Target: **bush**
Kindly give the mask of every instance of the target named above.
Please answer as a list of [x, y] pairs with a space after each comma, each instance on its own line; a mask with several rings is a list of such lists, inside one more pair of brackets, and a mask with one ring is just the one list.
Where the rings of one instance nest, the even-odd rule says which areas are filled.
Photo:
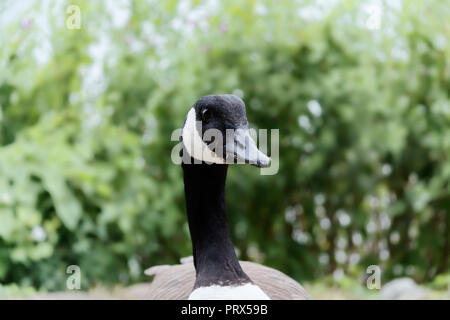
[[[256, 168], [241, 166], [230, 168], [227, 195], [232, 236], [242, 258], [260, 261], [303, 281], [339, 271], [358, 278], [371, 263], [381, 265], [385, 279], [406, 274], [422, 282], [448, 270], [450, 237], [450, 102], [449, 98], [450, 80], [448, 25], [443, 22], [450, 8], [439, 1], [403, 3], [400, 9], [386, 2], [379, 16], [359, 1], [345, 1], [333, 6], [314, 3], [229, 1], [226, 5], [211, 0], [204, 3], [132, 1], [103, 8], [102, 2], [78, 1], [82, 15], [82, 29], [65, 29], [64, 2], [47, 9], [37, 4], [18, 21], [3, 26], [1, 43], [0, 108], [0, 282], [57, 290], [65, 287], [67, 265], [80, 265], [84, 289], [96, 283], [125, 283], [142, 280], [142, 269], [151, 265], [177, 262], [180, 257], [191, 254], [184, 204], [181, 169], [170, 161], [172, 131], [181, 126], [189, 107], [202, 95], [213, 93], [234, 93], [244, 97], [251, 126], [262, 128], [280, 128], [280, 170], [275, 176], [260, 176]], [[44, 16], [51, 33], [40, 23]]]

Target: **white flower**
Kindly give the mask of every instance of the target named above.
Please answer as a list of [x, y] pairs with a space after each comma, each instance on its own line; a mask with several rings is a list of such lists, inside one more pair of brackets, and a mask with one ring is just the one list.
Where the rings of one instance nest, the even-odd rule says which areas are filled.
[[311, 132], [312, 132], [313, 128], [311, 123], [309, 117], [303, 115], [298, 118], [298, 122], [299, 126], [306, 130], [306, 131]]
[[9, 193], [7, 192], [5, 192], [1, 194], [0, 198], [0, 202], [3, 202], [5, 204], [10, 204], [12, 200], [12, 199]]
[[45, 241], [47, 235], [45, 230], [42, 226], [38, 225], [37, 225], [32, 228], [31, 235], [34, 241], [39, 242], [41, 242]]
[[368, 233], [373, 233], [377, 231], [377, 226], [375, 222], [373, 221], [369, 221], [366, 226], [366, 229]]
[[356, 232], [352, 234], [352, 242], [357, 246], [362, 244], [363, 239], [361, 234]]
[[352, 253], [351, 255], [350, 253], [349, 260], [350, 264], [354, 265], [358, 263], [360, 260], [360, 255], [357, 253]]
[[347, 254], [342, 250], [337, 250], [335, 253], [335, 259], [338, 263], [342, 264], [346, 262], [347, 258]]
[[321, 255], [320, 253], [319, 259], [319, 263], [323, 265], [324, 265], [328, 264], [329, 260], [329, 258], [328, 254], [324, 253], [322, 253]]
[[331, 224], [330, 220], [327, 218], [322, 218], [320, 221], [320, 225], [322, 229], [327, 230], [330, 228]]
[[318, 101], [314, 100], [310, 100], [307, 104], [307, 106], [309, 110], [313, 116], [318, 117], [322, 114], [322, 110], [321, 106]]
[[242, 99], [244, 96], [244, 92], [240, 89], [238, 88], [232, 91], [233, 95], [235, 95]]
[[340, 225], [344, 227], [349, 225], [351, 222], [351, 217], [343, 210], [338, 210], [337, 213], [338, 220], [340, 224]]
[[294, 240], [295, 241], [300, 244], [305, 244], [308, 242], [309, 238], [308, 234], [298, 229], [297, 229], [293, 231], [292, 236]]
[[261, 5], [260, 3], [256, 5], [254, 11], [257, 15], [263, 16], [267, 15], [268, 11], [267, 7], [265, 7], [262, 3]]
[[389, 251], [386, 249], [382, 250], [381, 250], [379, 254], [380, 259], [383, 260], [383, 261], [388, 259], [390, 255]]
[[392, 244], [397, 244], [400, 240], [400, 235], [398, 231], [393, 231], [395, 232], [392, 232], [390, 236], [390, 240]]
[[295, 208], [291, 207], [285, 211], [285, 220], [290, 223], [291, 223], [295, 222], [296, 218], [296, 213]]
[[383, 164], [381, 169], [382, 173], [384, 176], [388, 176], [392, 173], [392, 169], [391, 165], [387, 164]]
[[341, 281], [344, 276], [344, 271], [341, 269], [336, 269], [333, 273], [333, 279], [336, 281]]

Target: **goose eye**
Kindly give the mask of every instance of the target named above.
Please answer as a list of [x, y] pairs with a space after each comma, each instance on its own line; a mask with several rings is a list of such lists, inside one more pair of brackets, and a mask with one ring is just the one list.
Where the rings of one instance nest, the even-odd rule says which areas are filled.
[[201, 114], [202, 116], [202, 120], [207, 122], [208, 121], [211, 119], [211, 112], [210, 110], [206, 108], [207, 109], [203, 109]]

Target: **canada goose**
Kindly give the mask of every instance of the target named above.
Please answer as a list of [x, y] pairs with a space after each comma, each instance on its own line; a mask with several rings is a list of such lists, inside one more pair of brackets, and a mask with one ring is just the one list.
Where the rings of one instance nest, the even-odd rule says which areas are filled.
[[[163, 299], [238, 299], [242, 300], [277, 299], [309, 299], [308, 294], [296, 281], [273, 269], [249, 262], [239, 263], [231, 239], [228, 226], [225, 203], [225, 183], [228, 165], [236, 160], [264, 168], [269, 165], [270, 159], [257, 148], [256, 144], [249, 134], [244, 101], [233, 95], [211, 95], [200, 98], [188, 112], [181, 134], [185, 196], [189, 228], [193, 247], [193, 266], [190, 262], [174, 266], [159, 266], [148, 269], [146, 273], [155, 276], [150, 288], [148, 298]], [[202, 138], [208, 130], [221, 134], [207, 141], [212, 143], [206, 144]], [[226, 129], [233, 129], [231, 136]]]

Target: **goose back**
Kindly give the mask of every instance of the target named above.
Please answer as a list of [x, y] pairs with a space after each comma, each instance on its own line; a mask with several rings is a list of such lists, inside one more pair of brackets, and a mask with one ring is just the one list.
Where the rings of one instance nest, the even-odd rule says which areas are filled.
[[[146, 270], [146, 274], [155, 277], [147, 290], [148, 294], [142, 298], [153, 300], [184, 300], [188, 298], [194, 286], [195, 278], [195, 270], [192, 262], [186, 262], [182, 264], [157, 266]], [[301, 285], [291, 278], [277, 270], [256, 263], [245, 261], [239, 261], [240, 264], [244, 271], [256, 285], [260, 287], [272, 300], [309, 300], [310, 296]]]

